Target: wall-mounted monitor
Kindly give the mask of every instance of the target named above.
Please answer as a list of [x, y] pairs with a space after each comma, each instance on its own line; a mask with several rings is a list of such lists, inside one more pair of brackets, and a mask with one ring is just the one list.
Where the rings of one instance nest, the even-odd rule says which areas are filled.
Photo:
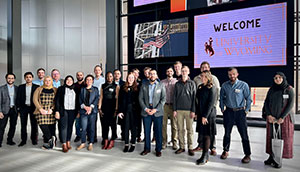
[[203, 15], [194, 16], [194, 67], [199, 69], [201, 62], [208, 61], [212, 67], [220, 68], [221, 67], [229, 67], [233, 66], [237, 67], [256, 66], [277, 66], [286, 65], [287, 59], [286, 51], [287, 47], [287, 3], [276, 3], [278, 4], [267, 5], [242, 9]]
[[173, 57], [188, 56], [188, 18], [179, 18], [181, 19], [176, 19], [150, 22], [138, 24], [135, 25], [134, 34], [134, 58], [137, 59], [153, 58], [162, 57]]
[[159, 2], [162, 2], [166, 0], [134, 0], [134, 7], [145, 5], [151, 4]]

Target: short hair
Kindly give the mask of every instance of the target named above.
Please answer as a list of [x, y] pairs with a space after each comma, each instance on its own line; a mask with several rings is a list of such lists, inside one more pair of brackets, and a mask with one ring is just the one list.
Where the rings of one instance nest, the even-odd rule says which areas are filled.
[[118, 71], [122, 74], [121, 70], [119, 69], [114, 69], [113, 72], [114, 74], [117, 70]]
[[145, 67], [143, 70], [143, 71], [150, 70], [151, 72], [152, 68], [148, 67]]
[[177, 61], [173, 64], [175, 65], [180, 64], [181, 65], [183, 64], [179, 61]]
[[24, 73], [24, 79], [27, 75], [31, 75], [33, 79], [34, 77], [34, 76], [32, 72], [28, 72]]
[[232, 71], [233, 70], [239, 71], [236, 69], [238, 68], [233, 67], [229, 67], [231, 68], [228, 68], [228, 72]]
[[166, 70], [166, 71], [170, 69], [172, 69], [174, 71], [173, 67], [171, 66], [169, 66]]
[[207, 61], [203, 61], [200, 66], [201, 69], [202, 65], [203, 65], [207, 64], [210, 69], [210, 65]]
[[94, 80], [94, 76], [90, 74], [89, 74], [85, 77], [84, 82], [86, 82], [87, 78], [90, 77]]
[[184, 65], [182, 68], [182, 69], [186, 68], [190, 70], [188, 66]]
[[149, 74], [151, 71], [155, 71], [156, 73], [158, 72], [154, 69], [150, 69]]
[[130, 71], [134, 72], [135, 71], [139, 72], [141, 71], [137, 68], [135, 68]]
[[14, 73], [7, 73], [5, 76], [6, 80], [9, 75], [13, 75], [15, 80], [16, 78], [16, 77]]
[[46, 72], [44, 68], [38, 68], [37, 71], [37, 73], [42, 70], [42, 71]]
[[59, 73], [61, 72], [57, 69], [52, 69], [51, 74], [55, 71], [59, 72]]
[[78, 73], [82, 73], [84, 76], [84, 72], [80, 71], [76, 72], [76, 76]]
[[94, 68], [94, 72], [96, 68], [99, 67], [102, 71], [102, 65], [97, 64]]

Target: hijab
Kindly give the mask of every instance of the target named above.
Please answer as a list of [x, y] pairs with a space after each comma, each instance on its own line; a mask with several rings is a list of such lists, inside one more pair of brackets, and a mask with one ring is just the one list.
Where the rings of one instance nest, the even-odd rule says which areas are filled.
[[[70, 89], [74, 89], [75, 85], [74, 84], [74, 78], [70, 75], [69, 75], [65, 77], [64, 81], [64, 85], [65, 87]], [[66, 82], [68, 78], [71, 78], [73, 82], [71, 86], [67, 85]]]
[[273, 84], [271, 88], [274, 90], [283, 90], [289, 87], [289, 85], [286, 78], [285, 74], [281, 72], [275, 72], [277, 73], [273, 76], [280, 75], [283, 79], [282, 83], [278, 85], [278, 83], [277, 85], [273, 79]]

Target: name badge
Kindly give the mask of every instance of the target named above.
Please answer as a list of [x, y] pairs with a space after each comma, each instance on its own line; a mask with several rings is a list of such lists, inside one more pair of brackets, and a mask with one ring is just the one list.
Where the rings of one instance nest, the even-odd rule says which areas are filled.
[[115, 90], [113, 88], [109, 88], [109, 91], [112, 92]]
[[161, 89], [159, 89], [155, 92], [160, 93], [161, 91]]
[[283, 94], [283, 99], [288, 99], [289, 97], [289, 95], [287, 94]]
[[240, 93], [242, 91], [239, 89], [235, 89], [235, 93]]

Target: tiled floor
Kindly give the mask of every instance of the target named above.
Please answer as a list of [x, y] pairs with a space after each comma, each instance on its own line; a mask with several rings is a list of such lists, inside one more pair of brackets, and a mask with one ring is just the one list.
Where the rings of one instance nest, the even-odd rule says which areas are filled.
[[[283, 159], [283, 166], [280, 170], [264, 165], [263, 162], [268, 156], [265, 152], [265, 129], [250, 127], [248, 131], [251, 142], [252, 154], [252, 161], [248, 164], [242, 164], [240, 161], [243, 156], [242, 148], [240, 138], [236, 128], [233, 129], [231, 141], [232, 139], [230, 154], [228, 160], [222, 160], [219, 158], [222, 151], [222, 147], [223, 125], [217, 125], [218, 132], [217, 137], [217, 149], [218, 155], [214, 157], [210, 157], [210, 161], [205, 166], [199, 166], [195, 165], [195, 161], [201, 156], [201, 151], [192, 157], [188, 156], [186, 152], [179, 155], [175, 155], [173, 150], [169, 147], [163, 151], [162, 157], [157, 158], [153, 152], [145, 156], [138, 155], [143, 149], [143, 143], [138, 144], [134, 153], [122, 153], [123, 143], [117, 140], [115, 147], [111, 150], [101, 150], [100, 143], [94, 144], [94, 150], [90, 152], [85, 149], [80, 151], [75, 151], [76, 143], [72, 143], [73, 149], [67, 153], [63, 153], [57, 148], [54, 150], [41, 150], [42, 141], [40, 137], [39, 146], [32, 146], [29, 140], [25, 147], [20, 148], [16, 146], [8, 146], [4, 141], [2, 148], [0, 148], [0, 172], [18, 172], [51, 171], [74, 172], [78, 171], [83, 172], [99, 171], [104, 172], [119, 172], [128, 171], [137, 172], [141, 171], [174, 172], [213, 171], [281, 171], [288, 172], [300, 170], [300, 132], [295, 130], [294, 145], [294, 158], [289, 160]], [[20, 143], [20, 126], [18, 123], [16, 135], [14, 141]], [[7, 127], [4, 139], [6, 141]], [[194, 136], [196, 141], [197, 136], [195, 132]], [[154, 145], [152, 145], [153, 150], [154, 152]], [[99, 128], [98, 132], [102, 130]], [[169, 130], [170, 133], [170, 125]]]

